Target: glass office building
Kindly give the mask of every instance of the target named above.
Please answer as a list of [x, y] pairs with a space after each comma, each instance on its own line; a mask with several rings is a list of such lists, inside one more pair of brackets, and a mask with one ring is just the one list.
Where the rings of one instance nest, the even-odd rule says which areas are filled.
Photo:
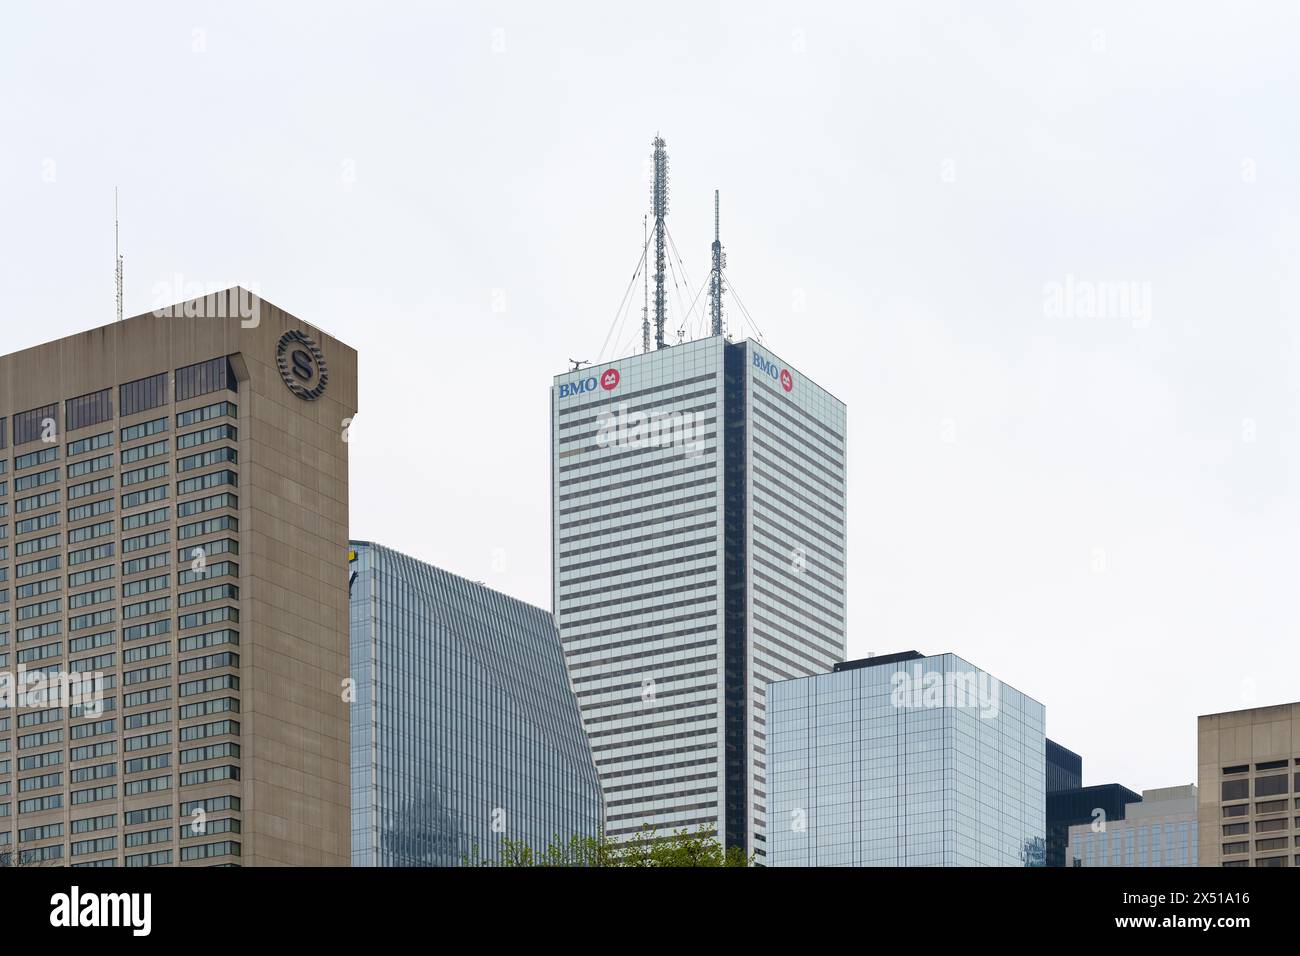
[[354, 866], [455, 866], [468, 859], [495, 860], [505, 837], [541, 849], [552, 841], [597, 834], [601, 825], [601, 792], [550, 613], [379, 545], [353, 541], [349, 557], [351, 674], [356, 684], [351, 711], [352, 861]]
[[1122, 820], [1101, 818], [1069, 827], [1067, 859], [1073, 867], [1196, 867], [1198, 856], [1197, 788], [1193, 785], [1144, 790], [1139, 800], [1126, 804]]
[[1043, 866], [1045, 836], [1045, 746], [1043, 705], [952, 654], [925, 657], [914, 651], [840, 664], [833, 673], [774, 683], [769, 689], [771, 773], [770, 866]]
[[626, 837], [647, 825], [660, 832], [709, 827], [762, 862], [766, 856], [768, 683], [825, 671], [845, 655], [845, 406], [766, 349], [751, 341], [732, 343], [715, 336], [556, 376], [552, 392], [553, 581], [556, 621], [605, 794], [607, 833]]

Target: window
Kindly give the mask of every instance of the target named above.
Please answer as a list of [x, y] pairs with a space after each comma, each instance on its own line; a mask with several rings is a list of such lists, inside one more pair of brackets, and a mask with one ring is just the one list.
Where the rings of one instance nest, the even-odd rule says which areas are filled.
[[238, 474], [229, 470], [222, 470], [177, 482], [177, 495], [186, 495], [197, 491], [208, 490], [223, 485], [238, 486]]
[[1255, 779], [1255, 797], [1289, 793], [1289, 779], [1287, 774], [1266, 777], [1259, 777]]
[[121, 442], [126, 443], [166, 431], [168, 426], [166, 417], [130, 426], [121, 430]]
[[236, 426], [229, 424], [222, 424], [202, 430], [187, 433], [177, 437], [177, 450], [182, 450], [212, 442], [224, 440], [238, 441], [238, 432]]
[[168, 373], [164, 372], [152, 376], [124, 384], [119, 387], [119, 395], [120, 413], [123, 417], [167, 404], [167, 395]]
[[237, 406], [232, 403], [223, 401], [177, 414], [177, 426], [181, 428], [220, 417], [238, 418]]
[[168, 440], [164, 440], [144, 444], [123, 450], [121, 457], [123, 465], [130, 464], [168, 453]]
[[71, 479], [80, 477], [89, 474], [110, 469], [113, 463], [112, 454], [108, 454], [68, 464], [67, 469], [67, 478]]
[[55, 434], [57, 427], [57, 404], [52, 404], [17, 414], [13, 416], [14, 447], [42, 438], [44, 434]]
[[1256, 822], [1256, 833], [1284, 830], [1288, 829], [1288, 821], [1284, 816], [1267, 820], [1260, 820]]
[[1256, 805], [1256, 813], [1265, 814], [1269, 813], [1284, 812], [1287, 807], [1287, 800], [1275, 800], [1271, 801], [1258, 802]]
[[224, 463], [238, 463], [237, 449], [227, 446], [214, 449], [178, 459], [177, 464], [177, 472], [179, 473]]
[[228, 358], [224, 356], [189, 366], [177, 370], [175, 379], [176, 401], [180, 402], [201, 395], [226, 389], [232, 391], [236, 391], [236, 380]]
[[17, 456], [14, 461], [14, 468], [15, 472], [56, 460], [58, 456], [58, 446], [52, 446], [41, 450]]
[[111, 431], [72, 442], [67, 445], [67, 454], [69, 458], [102, 448], [111, 446], [113, 437]]
[[109, 420], [113, 417], [110, 389], [105, 389], [69, 400], [65, 404], [65, 427], [67, 431], [73, 431]]

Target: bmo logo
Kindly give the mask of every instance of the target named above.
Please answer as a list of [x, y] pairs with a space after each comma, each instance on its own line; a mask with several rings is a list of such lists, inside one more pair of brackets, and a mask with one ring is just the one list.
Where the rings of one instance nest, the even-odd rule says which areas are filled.
[[793, 389], [793, 377], [790, 371], [771, 362], [756, 352], [753, 358], [754, 367], [773, 379], [779, 382], [784, 391], [789, 392]]
[[589, 376], [574, 382], [561, 383], [559, 387], [559, 397], [563, 399], [590, 392], [595, 392], [599, 388], [606, 391], [611, 391], [617, 387], [620, 381], [620, 374], [617, 369], [609, 368], [602, 372], [599, 377], [595, 376]]

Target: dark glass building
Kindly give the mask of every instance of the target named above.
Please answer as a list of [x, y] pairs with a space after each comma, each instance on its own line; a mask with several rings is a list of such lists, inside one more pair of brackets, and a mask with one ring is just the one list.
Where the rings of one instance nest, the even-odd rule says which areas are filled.
[[1065, 790], [1082, 788], [1082, 757], [1048, 738], [1046, 742], [1046, 792], [1050, 793]]
[[469, 858], [496, 859], [503, 839], [521, 840], [538, 850], [554, 839], [595, 835], [602, 825], [602, 795], [575, 697], [570, 689], [558, 634], [550, 613], [382, 546], [353, 541], [350, 556], [350, 665], [356, 693], [351, 708], [352, 856], [353, 866], [454, 866]]
[[1046, 800], [1047, 816], [1047, 865], [1051, 867], [1066, 867], [1066, 851], [1069, 839], [1069, 828], [1096, 820], [1117, 821], [1125, 819], [1126, 804], [1142, 802], [1141, 795], [1121, 785], [1113, 783], [1048, 792]]

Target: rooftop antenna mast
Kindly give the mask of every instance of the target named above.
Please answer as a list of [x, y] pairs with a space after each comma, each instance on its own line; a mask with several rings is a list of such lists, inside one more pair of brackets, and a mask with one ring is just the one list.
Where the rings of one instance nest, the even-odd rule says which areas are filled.
[[712, 266], [710, 279], [711, 335], [718, 336], [723, 334], [722, 302], [723, 288], [723, 270], [726, 265], [726, 258], [720, 239], [719, 191], [715, 189], [715, 236], [712, 246]]
[[666, 250], [665, 245], [665, 220], [668, 210], [668, 160], [665, 141], [657, 135], [653, 141], [653, 156], [654, 178], [652, 197], [652, 209], [655, 219], [655, 301], [654, 307], [656, 348], [665, 348], [664, 335], [666, 318], [665, 269]]
[[643, 215], [643, 257], [642, 268], [643, 272], [644, 294], [642, 332], [642, 353], [650, 351], [649, 289], [649, 272], [646, 266], [645, 256], [648, 245], [648, 224], [647, 217]]
[[116, 295], [116, 318], [119, 322], [123, 320], [123, 258], [120, 251], [120, 233], [118, 215], [118, 191], [115, 186], [115, 273]]

